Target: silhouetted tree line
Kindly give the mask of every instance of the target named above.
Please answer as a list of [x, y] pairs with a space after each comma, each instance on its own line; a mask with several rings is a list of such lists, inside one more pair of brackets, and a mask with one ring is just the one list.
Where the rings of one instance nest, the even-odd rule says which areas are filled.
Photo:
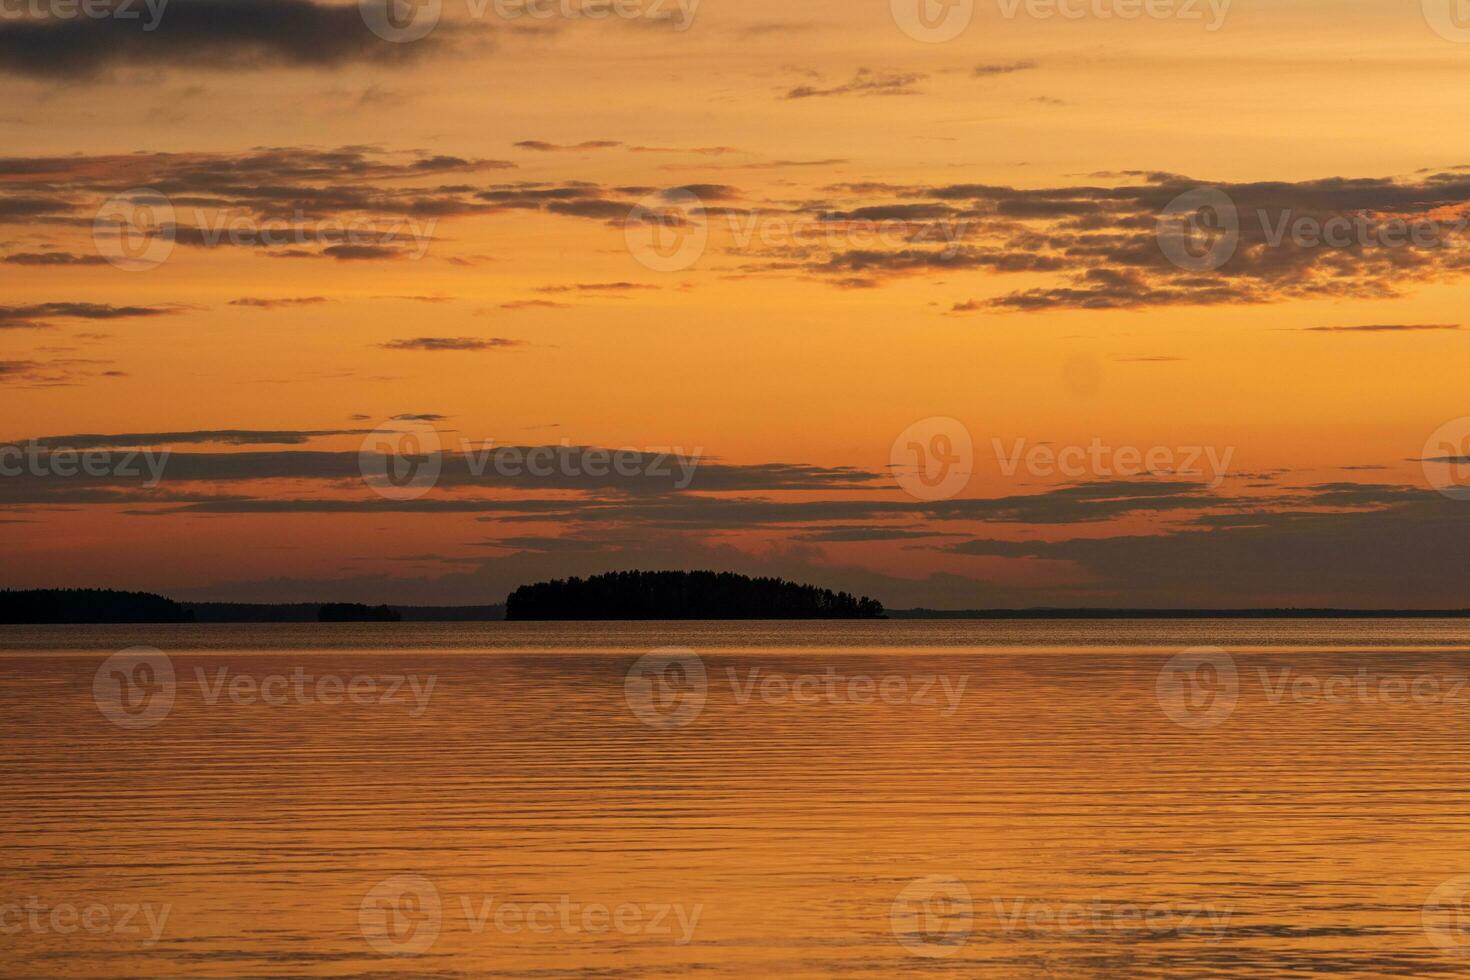
[[253, 604], [249, 603], [180, 603], [155, 594], [96, 589], [52, 589], [44, 590], [0, 590], [0, 624], [213, 623], [397, 622], [402, 621], [487, 621], [504, 619], [503, 605], [452, 607], [406, 607], [344, 603]]
[[330, 603], [322, 605], [318, 611], [318, 621], [325, 623], [364, 622], [400, 622], [403, 616], [386, 605], [371, 607], [363, 604], [349, 603]]
[[[244, 623], [307, 623], [327, 621], [322, 619], [322, 605], [317, 603], [270, 604], [252, 603], [192, 602], [185, 604], [199, 623], [239, 624]], [[479, 606], [386, 606], [397, 617], [388, 621], [367, 617], [355, 621], [457, 622], [500, 621], [504, 619], [504, 605], [498, 604]]]
[[754, 578], [727, 572], [629, 571], [603, 574], [584, 579], [575, 577], [519, 587], [507, 598], [507, 620], [768, 619], [885, 619], [882, 604], [875, 600], [770, 577]]
[[0, 623], [11, 624], [193, 623], [193, 613], [179, 603], [154, 594], [93, 589], [49, 589], [45, 590], [0, 590]]

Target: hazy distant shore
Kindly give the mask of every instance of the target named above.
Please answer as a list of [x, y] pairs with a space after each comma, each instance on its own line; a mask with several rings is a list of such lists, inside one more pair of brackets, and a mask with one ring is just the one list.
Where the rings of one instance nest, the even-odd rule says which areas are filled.
[[[378, 605], [309, 602], [282, 604], [226, 602], [178, 602], [148, 593], [127, 593], [104, 590], [0, 591], [0, 625], [134, 624], [236, 624], [349, 622], [353, 623], [502, 622], [507, 620], [506, 604], [452, 606]], [[885, 611], [889, 619], [928, 620], [1020, 620], [1347, 619], [1407, 619], [1470, 618], [1470, 609], [1374, 609], [1274, 608], [1229, 609], [1063, 608], [942, 610], [918, 608]], [[687, 617], [639, 616], [612, 617], [568, 615], [542, 621], [604, 622], [625, 621], [784, 621], [792, 617], [752, 615]]]

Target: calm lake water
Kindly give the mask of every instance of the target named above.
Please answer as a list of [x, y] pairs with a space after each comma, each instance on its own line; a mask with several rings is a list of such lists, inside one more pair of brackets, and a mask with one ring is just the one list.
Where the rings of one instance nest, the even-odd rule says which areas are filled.
[[12, 977], [588, 976], [1113, 977], [1470, 975], [1470, 624], [1461, 621], [895, 622], [843, 624], [510, 624], [0, 628], [0, 851], [0, 974]]

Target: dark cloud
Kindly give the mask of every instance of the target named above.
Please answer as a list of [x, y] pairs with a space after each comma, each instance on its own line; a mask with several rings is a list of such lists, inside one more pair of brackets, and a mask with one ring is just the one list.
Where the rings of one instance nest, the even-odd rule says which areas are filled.
[[17, 195], [0, 198], [0, 219], [30, 218], [42, 215], [49, 215], [65, 213], [74, 210], [74, 204], [66, 200], [57, 198]]
[[880, 526], [858, 525], [829, 525], [817, 530], [792, 535], [791, 539], [805, 542], [826, 543], [847, 543], [927, 539], [949, 536], [948, 532], [922, 529]]
[[[1210, 521], [1211, 529], [1051, 542], [1010, 542], [978, 539], [949, 547], [957, 554], [1031, 558], [1072, 563], [1086, 572], [1089, 583], [1070, 592], [1076, 601], [1090, 605], [1174, 606], [1207, 608], [1304, 606], [1450, 608], [1470, 607], [1470, 596], [1458, 571], [1470, 542], [1470, 523], [1465, 520], [1464, 503], [1414, 488], [1371, 488], [1352, 495], [1380, 503], [1365, 513], [1258, 512]], [[1063, 605], [1068, 599], [1053, 589], [1045, 601]]]
[[[834, 234], [823, 245], [805, 239], [788, 248], [770, 250], [744, 271], [804, 272], [842, 286], [856, 273], [871, 281], [965, 269], [999, 272], [1057, 272], [1060, 280], [961, 304], [952, 313], [983, 309], [1026, 312], [1059, 309], [1135, 309], [1152, 306], [1273, 303], [1293, 299], [1379, 299], [1397, 296], [1418, 284], [1459, 278], [1470, 271], [1470, 174], [1456, 170], [1404, 178], [1373, 178], [1210, 184], [1179, 175], [1149, 171], [1093, 175], [1118, 183], [1026, 188], [987, 184], [905, 185], [870, 181], [824, 187], [833, 197], [800, 204], [799, 211], [832, 221], [873, 221], [908, 242], [854, 248]], [[1186, 246], [1179, 223], [1162, 222], [1172, 201], [1203, 187], [1216, 189], [1230, 199], [1240, 221], [1236, 247], [1216, 270], [1192, 271], [1172, 263], [1165, 247]]]
[[955, 210], [947, 205], [935, 203], [897, 204], [861, 207], [846, 211], [834, 211], [823, 215], [824, 220], [837, 221], [881, 222], [903, 222], [928, 221], [951, 216]]
[[109, 368], [113, 361], [97, 359], [61, 357], [48, 359], [44, 362], [29, 360], [0, 361], [0, 384], [29, 388], [49, 388], [77, 386], [95, 379], [113, 379], [126, 376], [124, 372]]
[[[32, 230], [42, 222], [93, 228], [92, 216], [106, 200], [118, 198], [136, 203], [154, 215], [160, 231], [181, 247], [239, 247], [273, 250], [270, 254], [283, 257], [394, 258], [421, 253], [430, 240], [433, 218], [492, 213], [498, 206], [478, 197], [475, 185], [425, 183], [452, 175], [459, 177], [513, 166], [505, 161], [420, 153], [390, 153], [370, 147], [350, 146], [327, 150], [297, 147], [267, 147], [234, 154], [164, 153], [62, 157], [0, 157], [0, 221]], [[61, 263], [98, 265], [99, 255], [64, 259], [64, 253], [33, 250], [15, 264]], [[8, 219], [6, 202], [25, 198], [27, 214], [45, 205], [45, 215]], [[84, 209], [85, 219], [72, 215]]]
[[[1465, 608], [1470, 602], [1459, 568], [1470, 540], [1463, 504], [1421, 491], [1390, 505], [1359, 513], [1251, 512], [1213, 527], [1054, 541], [974, 538], [946, 550], [966, 571], [911, 578], [836, 566], [823, 557], [822, 542], [805, 542], [756, 555], [685, 530], [635, 525], [612, 527], [584, 523], [572, 531], [552, 529], [512, 533], [475, 543], [498, 552], [470, 571], [384, 584], [377, 578], [339, 585], [353, 596], [401, 600], [406, 593], [424, 602], [479, 601], [528, 581], [631, 567], [726, 568], [748, 574], [774, 574], [877, 596], [891, 607], [971, 608], [1059, 606], [1113, 606], [1219, 608], [1306, 606]], [[539, 499], [478, 503], [487, 531], [519, 524], [561, 522], [567, 500]], [[405, 502], [368, 501], [359, 506], [314, 508], [317, 513], [467, 512], [455, 501], [429, 499]], [[289, 596], [311, 582], [221, 584], [213, 588], [258, 598]], [[226, 511], [229, 500], [181, 504], [189, 513]], [[260, 500], [260, 510], [299, 509], [290, 501]], [[840, 539], [849, 524], [827, 526]], [[821, 534], [824, 528], [807, 526], [796, 533]], [[246, 500], [235, 505], [237, 512], [254, 512]], [[1018, 574], [1012, 562], [1028, 563], [1026, 574]], [[281, 590], [256, 595], [251, 588]], [[1037, 574], [1050, 566], [1059, 574]]]
[[69, 318], [92, 320], [105, 320], [173, 315], [179, 311], [174, 307], [121, 306], [84, 302], [50, 302], [24, 306], [0, 306], [0, 329], [15, 328], [39, 328], [47, 326], [51, 320]]
[[396, 246], [372, 244], [337, 244], [323, 249], [321, 254], [342, 261], [394, 259], [404, 257], [406, 253], [404, 249]]
[[103, 434], [78, 434], [42, 437], [30, 441], [41, 447], [79, 449], [104, 448], [159, 447], [182, 444], [220, 444], [236, 446], [263, 445], [299, 445], [319, 437], [364, 435], [373, 430], [358, 429], [305, 430], [199, 430], [143, 433]]
[[[710, 493], [842, 490], [872, 490], [881, 484], [879, 475], [847, 467], [828, 468], [798, 464], [725, 464], [699, 456], [699, 449], [639, 450], [566, 445], [520, 446], [469, 440], [457, 443], [444, 434], [440, 473], [432, 500], [407, 502], [406, 509], [443, 510], [466, 513], [516, 511], [524, 502], [460, 497], [457, 492], [476, 489], [567, 490], [593, 495], [587, 500], [565, 498], [536, 505], [528, 510], [574, 520], [622, 519], [620, 508], [628, 507], [627, 520], [645, 521], [665, 513], [677, 525], [706, 520], [698, 512], [726, 504], [739, 508], [760, 506], [761, 500], [731, 501], [676, 492], [683, 489]], [[161, 489], [167, 497], [128, 497], [135, 482], [109, 475], [58, 481], [23, 475], [0, 480], [0, 503], [165, 502], [209, 512], [340, 512], [393, 510], [398, 501], [384, 501], [367, 490], [358, 451], [283, 450], [227, 452], [175, 452], [170, 455]], [[292, 499], [249, 486], [269, 481], [306, 481], [319, 484], [314, 490], [357, 491], [351, 497]], [[47, 437], [47, 444], [70, 438], [95, 446], [165, 444], [160, 433]], [[259, 432], [240, 429], [237, 438], [303, 440], [322, 435], [356, 435], [357, 430]], [[235, 430], [175, 434], [181, 443], [219, 441]], [[530, 467], [526, 463], [533, 453], [555, 465]], [[231, 484], [231, 494], [217, 491]]]
[[556, 214], [575, 217], [590, 218], [602, 220], [618, 220], [627, 218], [634, 205], [633, 203], [602, 199], [589, 198], [570, 201], [553, 201], [546, 205], [546, 210]]
[[27, 266], [91, 266], [107, 264], [107, 259], [99, 255], [79, 255], [56, 251], [37, 253], [17, 253], [4, 257], [3, 262], [7, 264]]
[[393, 44], [378, 37], [367, 26], [356, 5], [298, 0], [171, 0], [156, 23], [142, 2], [131, 6], [138, 16], [132, 19], [115, 16], [0, 20], [0, 71], [61, 82], [86, 82], [111, 69], [130, 66], [230, 70], [283, 66], [303, 68], [332, 68], [358, 62], [383, 66], [406, 62], [437, 48], [452, 27], [441, 23], [438, 32], [414, 44]]
[[667, 200], [676, 200], [681, 196], [691, 194], [703, 200], [722, 200], [740, 196], [739, 189], [728, 185], [708, 183], [699, 183], [679, 186], [666, 189], [661, 192], [661, 196]]

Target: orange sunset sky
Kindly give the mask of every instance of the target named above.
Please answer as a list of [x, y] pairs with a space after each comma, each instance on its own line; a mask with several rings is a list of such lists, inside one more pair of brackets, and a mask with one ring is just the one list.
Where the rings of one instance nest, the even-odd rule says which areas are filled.
[[[494, 603], [523, 581], [624, 568], [715, 568], [782, 575], [910, 606], [1466, 606], [1470, 507], [1456, 482], [1467, 445], [1469, 135], [1458, 124], [1470, 48], [1445, 4], [1159, 0], [1133, 18], [1128, 0], [1015, 4], [890, 0], [627, 0], [616, 9], [442, 1], [401, 8], [387, 25], [439, 22], [419, 40], [380, 38], [358, 4], [307, 0], [171, 0], [156, 18], [63, 16], [58, 5], [26, 0], [0, 12], [0, 407], [12, 468], [0, 478], [3, 585], [139, 588], [192, 599]], [[692, 476], [473, 473], [461, 448], [493, 446], [639, 449], [645, 471], [666, 448], [698, 459]], [[1181, 193], [1216, 188], [1238, 209], [1238, 242], [1217, 269], [1171, 263], [1159, 217]], [[419, 494], [380, 493], [360, 454], [401, 432], [440, 443], [439, 480]], [[58, 473], [54, 451], [108, 452], [114, 469], [135, 450], [170, 451], [160, 475]], [[940, 497], [914, 481], [915, 444], [961, 475]], [[1350, 236], [1331, 244], [1274, 234], [1274, 228], [1352, 220]], [[1045, 466], [1047, 454], [1100, 445], [1078, 468]], [[946, 418], [962, 423], [974, 451], [958, 447]]]

